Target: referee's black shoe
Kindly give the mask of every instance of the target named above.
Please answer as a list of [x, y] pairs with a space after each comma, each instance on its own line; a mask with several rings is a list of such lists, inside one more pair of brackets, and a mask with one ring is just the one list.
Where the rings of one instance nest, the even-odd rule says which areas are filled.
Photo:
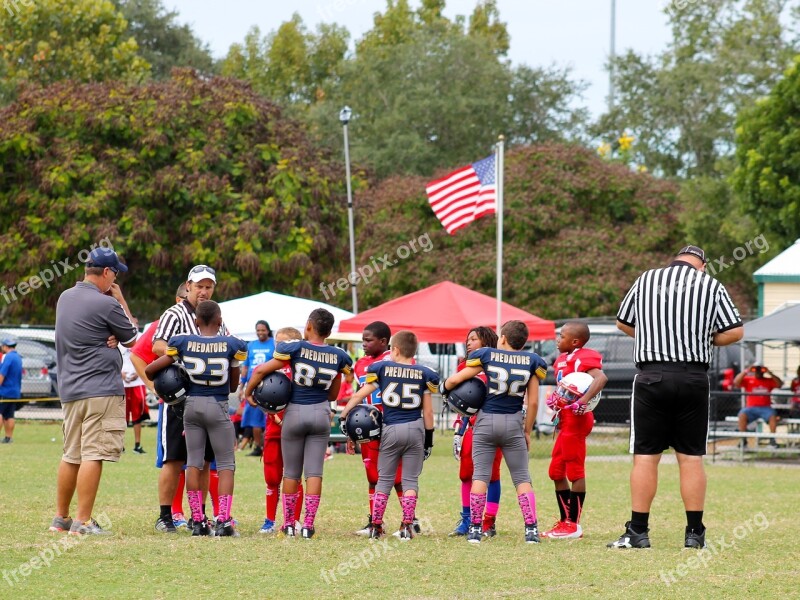
[[685, 531], [685, 542], [684, 549], [695, 549], [700, 550], [706, 548], [706, 544], [705, 539], [706, 529], [704, 528], [699, 532], [696, 531], [687, 527]]
[[636, 533], [631, 527], [631, 522], [629, 521], [625, 523], [626, 531], [621, 535], [619, 539], [607, 544], [607, 548], [628, 549], [634, 549], [649, 548], [651, 547], [648, 535], [649, 529], [647, 529], [642, 533]]

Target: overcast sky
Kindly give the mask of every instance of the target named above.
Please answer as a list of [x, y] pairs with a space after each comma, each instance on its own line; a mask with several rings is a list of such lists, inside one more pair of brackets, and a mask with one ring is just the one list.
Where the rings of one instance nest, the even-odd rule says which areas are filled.
[[[515, 64], [571, 66], [575, 76], [591, 84], [585, 95], [585, 103], [596, 117], [603, 111], [608, 93], [608, 76], [604, 68], [610, 49], [610, 32], [611, 0], [497, 0], [500, 16], [507, 25], [511, 38], [510, 58]], [[196, 34], [209, 45], [215, 57], [223, 57], [232, 43], [243, 41], [245, 34], [252, 25], [258, 25], [264, 33], [275, 30], [295, 12], [299, 13], [308, 27], [313, 30], [319, 22], [336, 22], [349, 30], [353, 39], [357, 39], [373, 26], [373, 14], [385, 10], [386, 0], [295, 0], [285, 2], [245, 0], [165, 0], [165, 6], [179, 12], [181, 21], [191, 24]], [[670, 38], [664, 8], [669, 0], [616, 0], [617, 25], [616, 46], [617, 54], [630, 47], [641, 53], [656, 53], [665, 48]], [[447, 0], [446, 16], [452, 18], [456, 15], [470, 15], [477, 0]], [[413, 7], [419, 6], [419, 0], [410, 0]], [[676, 2], [690, 2], [699, 0], [672, 0]]]

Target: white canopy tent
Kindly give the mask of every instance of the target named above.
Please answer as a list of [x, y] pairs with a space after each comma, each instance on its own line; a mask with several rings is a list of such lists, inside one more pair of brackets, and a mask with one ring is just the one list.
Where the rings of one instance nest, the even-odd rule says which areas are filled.
[[227, 301], [220, 303], [223, 319], [231, 334], [246, 340], [255, 339], [255, 325], [257, 321], [262, 319], [268, 322], [273, 332], [283, 327], [294, 327], [303, 332], [309, 315], [314, 309], [323, 308], [328, 310], [336, 317], [333, 332], [337, 332], [339, 322], [353, 316], [352, 312], [329, 305], [319, 301], [284, 295], [271, 292], [264, 292], [254, 295]]

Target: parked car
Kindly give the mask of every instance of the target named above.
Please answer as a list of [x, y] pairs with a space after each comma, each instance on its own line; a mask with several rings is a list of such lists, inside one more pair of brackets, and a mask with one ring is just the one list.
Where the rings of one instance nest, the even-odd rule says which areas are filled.
[[17, 337], [17, 351], [22, 358], [38, 359], [43, 362], [47, 369], [48, 376], [50, 380], [50, 387], [44, 396], [58, 396], [57, 379], [57, 371], [56, 354], [55, 349], [40, 341], [19, 337]]
[[[603, 370], [608, 378], [600, 404], [594, 410], [596, 422], [623, 423], [630, 421], [630, 399], [634, 377], [637, 371], [633, 360], [634, 352], [634, 340], [609, 323], [596, 324], [588, 323], [591, 335], [587, 347], [602, 353], [603, 359]], [[729, 382], [740, 369], [740, 360], [741, 344], [736, 344], [715, 348], [708, 373], [711, 392], [724, 391]], [[725, 416], [734, 415], [738, 412], [740, 405], [739, 395], [719, 396], [713, 395], [712, 419], [722, 420]], [[558, 353], [555, 349], [544, 357], [549, 366], [553, 364]], [[745, 364], [751, 364], [753, 360], [753, 353], [745, 345]], [[554, 374], [551, 368], [543, 385], [555, 385]]]
[[52, 383], [49, 374], [49, 370], [42, 359], [22, 356], [22, 370], [21, 395], [23, 398], [42, 397], [46, 397], [50, 396]]

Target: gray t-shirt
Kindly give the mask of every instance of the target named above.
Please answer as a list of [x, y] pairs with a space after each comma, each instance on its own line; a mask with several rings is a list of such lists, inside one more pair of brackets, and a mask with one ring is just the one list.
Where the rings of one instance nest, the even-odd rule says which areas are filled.
[[121, 374], [122, 360], [119, 350], [107, 346], [107, 338], [113, 334], [122, 345], [136, 339], [137, 331], [116, 299], [101, 293], [95, 285], [82, 281], [61, 294], [57, 302], [55, 336], [58, 370], [58, 382], [60, 401], [64, 403], [92, 397], [125, 395]]

